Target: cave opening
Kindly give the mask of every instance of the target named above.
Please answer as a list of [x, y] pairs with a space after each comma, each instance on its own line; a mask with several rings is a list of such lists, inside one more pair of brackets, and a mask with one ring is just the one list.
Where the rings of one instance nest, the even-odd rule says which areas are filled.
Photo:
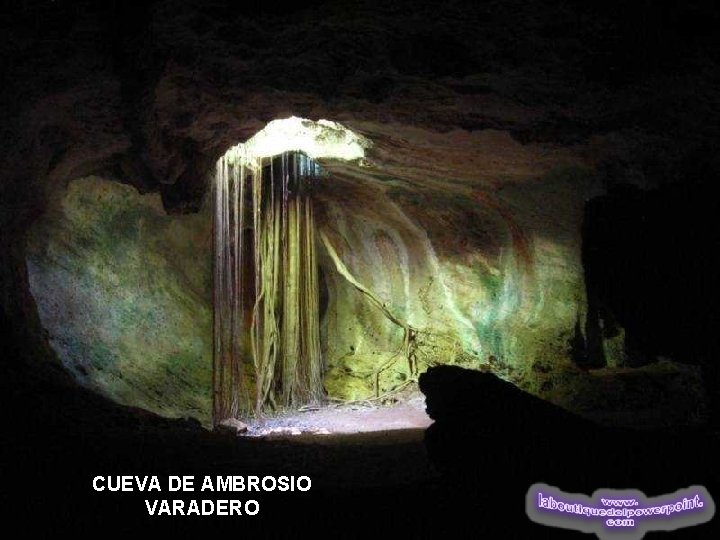
[[[216, 427], [238, 426], [237, 420], [264, 427], [269, 418], [280, 424], [307, 423], [304, 419], [293, 418], [293, 413], [312, 411], [318, 432], [359, 431], [385, 431], [389, 429], [426, 427], [428, 420], [417, 402], [409, 406], [404, 402], [392, 412], [378, 412], [370, 402], [380, 397], [380, 373], [400, 357], [407, 358], [409, 376], [391, 391], [397, 395], [411, 383], [417, 383], [418, 371], [415, 349], [418, 330], [396, 313], [369, 288], [355, 277], [333, 245], [331, 227], [325, 215], [318, 221], [315, 192], [334, 180], [312, 155], [338, 160], [358, 159], [337, 143], [338, 139], [358, 137], [336, 123], [290, 119], [275, 121], [245, 143], [231, 148], [218, 160], [212, 188], [213, 214], [213, 317], [212, 424]], [[321, 322], [330, 302], [325, 271], [336, 272], [375, 309], [402, 331], [402, 346], [374, 375], [374, 397], [363, 401], [367, 410], [358, 415], [357, 403], [330, 397], [323, 384], [327, 363], [322, 356], [333, 336], [321, 331]], [[323, 259], [333, 264], [323, 271], [318, 250], [323, 248]], [[293, 425], [289, 432], [295, 435], [299, 430]], [[267, 136], [272, 128], [278, 128], [277, 133]], [[280, 426], [276, 431], [289, 431]]]

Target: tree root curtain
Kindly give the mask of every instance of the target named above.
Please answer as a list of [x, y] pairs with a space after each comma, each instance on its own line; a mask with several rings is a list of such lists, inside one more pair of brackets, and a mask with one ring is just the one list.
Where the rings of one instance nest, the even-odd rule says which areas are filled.
[[[213, 413], [214, 422], [280, 408], [291, 408], [319, 402], [322, 397], [322, 366], [319, 325], [319, 295], [314, 212], [311, 191], [314, 179], [320, 176], [320, 168], [310, 157], [298, 152], [285, 152], [273, 158], [262, 159], [242, 154], [242, 148], [235, 147], [218, 160], [215, 180], [214, 201], [214, 298]], [[246, 244], [249, 240], [248, 228], [252, 228], [252, 251]], [[253, 290], [247, 291], [250, 280], [254, 282]]]

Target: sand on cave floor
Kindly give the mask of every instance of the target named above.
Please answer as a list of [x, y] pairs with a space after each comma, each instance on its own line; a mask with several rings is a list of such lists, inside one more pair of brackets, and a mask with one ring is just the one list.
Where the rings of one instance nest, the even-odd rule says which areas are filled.
[[360, 402], [352, 404], [333, 404], [320, 407], [286, 413], [249, 423], [245, 437], [303, 442], [322, 443], [358, 442], [391, 443], [418, 441], [422, 439], [424, 430], [433, 422], [425, 411], [425, 397], [419, 394], [390, 405], [378, 405], [368, 402]]

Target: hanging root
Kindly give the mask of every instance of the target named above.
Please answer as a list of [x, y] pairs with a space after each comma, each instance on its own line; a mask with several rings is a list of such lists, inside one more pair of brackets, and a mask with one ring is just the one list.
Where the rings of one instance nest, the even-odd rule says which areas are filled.
[[251, 335], [257, 380], [256, 403], [256, 415], [261, 415], [263, 409], [290, 408], [316, 404], [322, 400], [322, 365], [319, 324], [319, 293], [316, 258], [313, 201], [309, 195], [302, 192], [302, 174], [308, 174], [307, 158], [282, 154], [278, 168], [270, 159], [268, 176], [257, 173], [253, 178], [253, 209], [256, 244], [255, 268], [257, 295]]
[[[375, 389], [375, 399], [383, 398], [380, 394], [380, 374], [392, 365], [401, 355], [405, 357], [408, 363], [410, 378], [399, 386], [403, 387], [411, 382], [417, 382], [418, 373], [417, 358], [417, 337], [419, 330], [395, 315], [389, 309], [372, 291], [358, 281], [350, 272], [338, 255], [325, 232], [320, 230], [320, 237], [338, 272], [386, 316], [390, 321], [403, 329], [403, 344], [399, 350], [392, 355], [390, 359], [374, 371], [373, 378]], [[396, 387], [393, 392], [397, 391]]]
[[[319, 324], [319, 298], [313, 201], [305, 184], [320, 172], [317, 166], [309, 157], [296, 153], [285, 153], [265, 161], [230, 152], [218, 160], [215, 182], [214, 253], [214, 270], [213, 413], [214, 422], [255, 413], [259, 418], [267, 410], [316, 404], [322, 399], [322, 365]], [[251, 265], [255, 280], [255, 298], [249, 329], [244, 322], [243, 273]], [[249, 333], [255, 382], [254, 399], [247, 387], [249, 377], [243, 371], [244, 339]], [[251, 212], [254, 236], [252, 265], [243, 260], [245, 215]], [[252, 207], [246, 204], [246, 186], [250, 189]]]
[[218, 161], [214, 189], [215, 202], [213, 223], [214, 239], [213, 312], [213, 425], [227, 418], [237, 418], [246, 412], [249, 399], [242, 359], [242, 312], [243, 299], [242, 280], [243, 275], [242, 246], [243, 216], [239, 206], [244, 196], [244, 171], [231, 167], [225, 156]]

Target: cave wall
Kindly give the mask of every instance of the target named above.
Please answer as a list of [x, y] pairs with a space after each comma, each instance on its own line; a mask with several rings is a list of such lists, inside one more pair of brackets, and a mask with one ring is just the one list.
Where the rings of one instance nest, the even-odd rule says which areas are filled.
[[142, 195], [132, 186], [92, 176], [74, 180], [58, 195], [41, 219], [35, 222], [27, 238], [27, 262], [30, 290], [36, 301], [40, 319], [49, 341], [63, 365], [81, 383], [120, 403], [173, 417], [194, 417], [209, 423], [211, 392], [212, 330], [211, 299], [211, 218], [207, 211], [185, 215], [167, 215], [157, 193]]
[[[389, 158], [380, 144], [370, 152], [371, 165], [363, 170], [338, 170], [319, 195], [324, 223], [339, 254], [355, 277], [380, 297], [395, 314], [420, 330], [417, 352], [422, 369], [437, 363], [457, 363], [466, 367], [498, 369], [537, 392], [547, 390], [537, 373], [574, 368], [573, 340], [584, 325], [586, 306], [580, 250], [580, 229], [584, 201], [597, 189], [594, 171], [573, 152], [556, 152], [553, 158], [538, 159], [538, 147], [520, 145], [499, 134], [486, 136], [458, 150], [454, 134], [447, 135], [427, 153], [427, 140], [442, 136], [414, 133], [412, 138], [399, 127], [402, 144]], [[402, 345], [402, 330], [388, 320], [334, 270], [332, 262], [324, 260], [325, 276], [329, 276], [331, 305], [324, 329], [328, 337], [329, 386], [348, 399], [384, 393], [411, 376], [407, 360], [397, 353]], [[497, 159], [512, 154], [512, 164], [503, 171], [508, 179], [500, 185], [485, 179], [497, 177], [487, 164], [477, 165], [484, 153]], [[380, 388], [375, 388], [374, 371], [390, 362], [380, 377]], [[402, 164], [413, 159], [421, 164], [410, 172]], [[442, 147], [455, 148], [445, 156]], [[373, 157], [384, 161], [374, 166]]]
[[[459, 132], [441, 135], [429, 130], [385, 126], [362, 123], [363, 133], [374, 143], [365, 159], [351, 163], [326, 161], [327, 175], [315, 189], [319, 225], [352, 275], [375, 294], [393, 314], [419, 330], [415, 349], [419, 372], [438, 364], [455, 364], [474, 369], [488, 369], [538, 395], [572, 409], [597, 416], [613, 416], [597, 404], [605, 393], [627, 395], [626, 382], [600, 372], [589, 373], [579, 368], [587, 354], [586, 321], [588, 311], [582, 263], [581, 228], [585, 201], [602, 189], [594, 163], [584, 148], [521, 144], [500, 132], [484, 134], [458, 145]], [[207, 201], [192, 213], [168, 213], [159, 193], [141, 194], [135, 186], [93, 176], [73, 180], [48, 197], [50, 203], [27, 237], [27, 264], [30, 288], [47, 338], [64, 366], [83, 384], [120, 403], [174, 417], [192, 416], [208, 424], [212, 358], [211, 301], [211, 240], [212, 218]], [[321, 322], [326, 391], [332, 399], [359, 400], [389, 394], [415, 376], [402, 352], [403, 332], [339, 273], [324, 247], [319, 260], [327, 289], [328, 304]], [[668, 402], [682, 418], [695, 413], [696, 405], [683, 394], [700, 392], [697, 372], [668, 364], [624, 375], [655, 378], [674, 398]], [[605, 356], [614, 365], [622, 364], [622, 335], [606, 339]], [[628, 404], [623, 398], [614, 405], [619, 412]], [[639, 401], [635, 408], [658, 407]]]
[[[579, 211], [592, 179], [588, 169], [553, 169], [532, 189], [507, 186], [492, 201], [487, 194], [447, 193], [385, 177], [379, 182], [372, 169], [352, 178], [345, 170], [330, 176], [318, 190], [319, 223], [354, 276], [373, 291], [395, 315], [420, 330], [417, 351], [420, 371], [438, 363], [455, 363], [468, 367], [501, 369], [541, 392], [534, 365], [546, 372], [572, 367], [571, 340], [586, 311], [579, 253]], [[207, 421], [211, 370], [210, 253], [211, 217], [205, 205], [199, 213], [168, 215], [157, 194], [140, 194], [135, 187], [94, 176], [71, 181], [29, 231], [27, 257], [30, 288], [49, 340], [64, 366], [80, 381], [119, 402], [171, 416], [194, 416]], [[340, 275], [323, 248], [320, 261], [328, 288], [328, 305], [322, 322], [327, 391], [333, 398], [360, 399], [389, 392], [412, 376], [407, 360], [401, 353], [403, 332]], [[376, 370], [385, 367], [376, 386]]]

